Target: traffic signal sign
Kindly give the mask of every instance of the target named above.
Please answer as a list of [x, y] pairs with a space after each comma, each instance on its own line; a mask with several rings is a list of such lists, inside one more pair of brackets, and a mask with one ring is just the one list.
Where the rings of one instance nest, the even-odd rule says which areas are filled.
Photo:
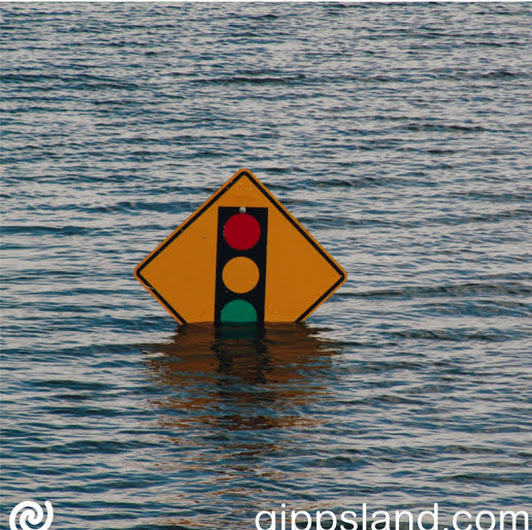
[[215, 323], [233, 323], [264, 322], [267, 251], [267, 230], [268, 208], [240, 206], [242, 207], [218, 207], [217, 247], [215, 301]]
[[250, 171], [243, 169], [237, 173], [137, 265], [134, 275], [179, 323], [222, 322], [291, 322], [304, 320], [346, 280], [346, 273], [340, 266]]

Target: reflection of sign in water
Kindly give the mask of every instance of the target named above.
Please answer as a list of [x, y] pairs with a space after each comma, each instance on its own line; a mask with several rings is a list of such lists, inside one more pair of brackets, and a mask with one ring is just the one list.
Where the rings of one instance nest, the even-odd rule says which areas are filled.
[[[157, 400], [163, 414], [165, 426], [171, 423], [176, 427], [175, 435], [189, 431], [195, 424], [208, 425], [208, 430], [217, 426], [230, 430], [287, 427], [311, 420], [302, 416], [297, 407], [305, 407], [317, 400], [325, 399], [328, 392], [326, 377], [335, 348], [335, 344], [316, 336], [316, 332], [304, 324], [268, 324], [263, 328], [241, 330], [249, 334], [245, 338], [240, 334], [219, 336], [213, 326], [189, 326], [181, 328], [172, 343], [152, 346], [148, 349], [165, 355], [146, 357], [149, 374], [159, 388], [168, 388], [168, 402]], [[170, 409], [176, 412], [166, 414]]]
[[346, 274], [336, 262], [290, 214], [250, 171], [240, 170], [218, 191], [137, 266], [135, 276], [164, 307], [181, 323], [216, 322], [287, 322], [302, 321], [335, 291], [346, 280]]

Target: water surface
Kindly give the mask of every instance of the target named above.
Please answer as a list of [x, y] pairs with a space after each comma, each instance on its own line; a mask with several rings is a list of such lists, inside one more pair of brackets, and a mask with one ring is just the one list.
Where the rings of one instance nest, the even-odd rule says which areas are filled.
[[[55, 513], [52, 529], [252, 529], [259, 510], [358, 510], [364, 501], [374, 509], [430, 509], [435, 501], [448, 519], [456, 509], [524, 509], [530, 505], [530, 417], [531, 215], [530, 156], [531, 12], [529, 4], [140, 4], [10, 3], [0, 6], [2, 227], [2, 390], [2, 527], [6, 527], [10, 509], [21, 500], [52, 501]], [[242, 336], [218, 336], [210, 325], [181, 328], [132, 277], [134, 266], [242, 166], [250, 168], [339, 262], [350, 276], [346, 284], [302, 325], [273, 326]]]

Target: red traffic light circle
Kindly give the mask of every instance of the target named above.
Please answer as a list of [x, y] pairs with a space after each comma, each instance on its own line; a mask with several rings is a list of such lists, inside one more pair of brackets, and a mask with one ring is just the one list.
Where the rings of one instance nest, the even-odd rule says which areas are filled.
[[225, 239], [229, 246], [237, 250], [247, 250], [256, 245], [260, 237], [261, 231], [259, 222], [251, 215], [247, 213], [238, 213], [228, 219], [224, 226], [223, 233]]

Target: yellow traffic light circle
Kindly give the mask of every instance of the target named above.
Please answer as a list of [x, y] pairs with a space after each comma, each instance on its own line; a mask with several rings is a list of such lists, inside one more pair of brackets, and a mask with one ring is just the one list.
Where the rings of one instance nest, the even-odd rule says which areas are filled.
[[223, 270], [222, 275], [224, 283], [227, 287], [227, 288], [236, 293], [245, 293], [253, 289], [256, 285], [259, 279], [259, 270], [255, 262], [249, 258], [241, 256], [229, 260]]

